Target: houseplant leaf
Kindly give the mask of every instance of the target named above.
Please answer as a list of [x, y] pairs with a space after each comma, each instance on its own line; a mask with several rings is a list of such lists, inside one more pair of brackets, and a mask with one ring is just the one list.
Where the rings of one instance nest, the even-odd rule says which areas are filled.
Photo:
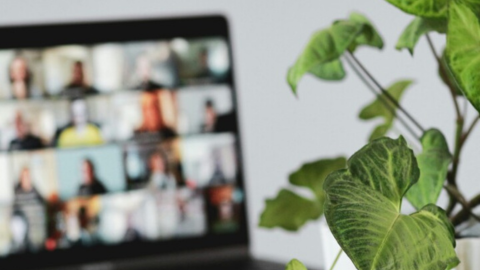
[[318, 65], [317, 65], [310, 69], [309, 73], [319, 78], [324, 80], [335, 81], [342, 80], [346, 75], [345, 71], [341, 62], [339, 59], [336, 59], [330, 62]]
[[458, 3], [462, 3], [466, 5], [476, 14], [480, 14], [480, 0], [453, 0], [456, 1]]
[[450, 269], [459, 263], [454, 249], [455, 243], [453, 227], [447, 218], [443, 210], [433, 205], [427, 205], [421, 210], [409, 216], [400, 214], [402, 198], [409, 188], [418, 180], [419, 172], [414, 154], [408, 147], [404, 139], [401, 137], [396, 140], [384, 138], [373, 141], [354, 154], [348, 161], [348, 168], [330, 174], [326, 179], [324, 187], [326, 192], [325, 215], [328, 225], [339, 244], [359, 270], [385, 269], [383, 270], [412, 269], [420, 270], [429, 269]]
[[383, 46], [383, 41], [371, 22], [364, 16], [358, 13], [352, 13], [348, 20], [340, 20], [335, 22], [331, 27], [319, 31], [314, 34], [304, 50], [294, 65], [289, 70], [287, 76], [287, 80], [294, 93], [296, 93], [296, 87], [301, 78], [308, 72], [321, 79], [328, 80], [342, 80], [345, 76], [345, 72], [339, 57], [348, 49], [353, 52], [357, 47], [362, 45], [374, 47], [381, 49]]
[[447, 16], [448, 4], [449, 0], [388, 0], [386, 1], [402, 10], [407, 13], [418, 16], [428, 18], [444, 18]]
[[299, 261], [295, 259], [293, 259], [287, 264], [286, 269], [287, 270], [307, 270], [307, 268]]
[[[362, 109], [359, 115], [359, 119], [368, 120], [380, 117], [384, 118], [384, 122], [376, 127], [370, 136], [369, 140], [371, 141], [383, 136], [387, 133], [393, 124], [394, 119], [396, 115], [396, 108], [392, 102], [384, 95], [386, 94], [381, 94], [376, 100]], [[386, 89], [389, 94], [398, 102], [406, 89], [408, 87], [412, 84], [412, 80], [403, 80], [395, 83]], [[385, 105], [386, 102], [389, 105]]]
[[309, 188], [316, 196], [320, 201], [324, 201], [324, 196], [323, 186], [325, 178], [332, 172], [346, 167], [346, 158], [342, 157], [331, 159], [324, 159], [309, 163], [304, 164], [300, 169], [290, 175], [289, 181], [292, 185], [301, 186]]
[[465, 95], [472, 105], [480, 112], [480, 73], [478, 72], [480, 69], [480, 24], [476, 15], [467, 5], [453, 1], [450, 5], [446, 52], [448, 61], [451, 68]]
[[282, 189], [278, 194], [276, 198], [266, 200], [266, 206], [260, 218], [260, 227], [270, 228], [279, 227], [289, 231], [296, 231], [308, 221], [318, 219], [323, 213], [323, 202], [321, 203], [317, 200], [306, 199], [287, 189]]
[[363, 15], [359, 13], [354, 12], [349, 15], [349, 21], [360, 23], [365, 25], [362, 32], [354, 41], [350, 47], [350, 51], [354, 51], [359, 45], [364, 45], [376, 48], [381, 49], [383, 48], [384, 44], [383, 40], [371, 22]]
[[448, 87], [452, 86], [454, 89], [455, 94], [459, 96], [463, 96], [463, 93], [460, 86], [451, 69], [447, 60], [446, 51], [444, 50], [440, 59], [441, 63], [446, 71], [442, 71], [442, 67], [439, 65], [438, 69], [438, 73], [442, 81]]
[[408, 49], [413, 56], [414, 49], [420, 37], [425, 34], [429, 32], [435, 31], [441, 33], [446, 33], [447, 25], [447, 19], [429, 19], [420, 17], [416, 17], [407, 27], [403, 32], [397, 42], [396, 47], [397, 50]]
[[294, 93], [296, 93], [296, 88], [298, 83], [302, 77], [313, 69], [317, 70], [314, 74], [318, 74], [318, 68], [317, 66], [332, 62], [333, 61], [338, 59], [363, 29], [363, 24], [346, 21], [338, 21], [330, 27], [319, 31], [314, 34], [304, 50], [296, 62], [294, 66], [289, 69], [287, 76], [287, 80]]
[[417, 156], [418, 165], [420, 170], [420, 177], [417, 183], [408, 190], [406, 197], [413, 206], [418, 210], [428, 204], [435, 204], [437, 201], [447, 176], [449, 164], [451, 163], [452, 157], [449, 151], [446, 139], [440, 131], [435, 129], [432, 129], [425, 132], [421, 139], [423, 150], [421, 154]]
[[282, 189], [275, 199], [266, 200], [266, 206], [260, 218], [260, 226], [268, 228], [279, 227], [291, 231], [296, 231], [308, 221], [318, 219], [323, 213], [323, 206], [325, 198], [323, 187], [325, 178], [333, 171], [346, 167], [346, 159], [342, 157], [330, 159], [323, 159], [316, 161], [307, 163], [303, 165], [289, 176], [289, 180], [291, 184], [300, 187], [305, 187], [311, 190], [315, 195], [315, 199], [307, 199], [287, 189]]

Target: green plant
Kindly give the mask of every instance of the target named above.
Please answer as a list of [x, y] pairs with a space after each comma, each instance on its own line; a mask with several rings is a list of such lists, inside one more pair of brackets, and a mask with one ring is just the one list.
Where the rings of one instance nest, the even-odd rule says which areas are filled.
[[[297, 230], [307, 222], [324, 216], [333, 235], [343, 250], [359, 270], [370, 269], [451, 269], [459, 263], [455, 250], [455, 238], [460, 236], [459, 226], [471, 218], [480, 220], [472, 211], [480, 202], [480, 194], [468, 201], [457, 188], [457, 178], [460, 156], [466, 142], [479, 120], [478, 116], [467, 126], [458, 99], [466, 99], [480, 113], [480, 0], [387, 0], [390, 4], [415, 17], [400, 36], [396, 46], [398, 50], [407, 49], [413, 57], [416, 44], [421, 36], [425, 36], [437, 63], [440, 77], [447, 87], [455, 107], [456, 121], [455, 141], [452, 155], [442, 132], [437, 129], [426, 129], [400, 103], [402, 95], [413, 82], [409, 80], [400, 80], [385, 89], [354, 55], [359, 47], [382, 49], [384, 44], [381, 37], [371, 22], [361, 14], [353, 13], [346, 19], [336, 21], [329, 27], [315, 33], [294, 65], [288, 71], [287, 80], [293, 92], [297, 96], [297, 86], [302, 77], [307, 73], [324, 80], [339, 81], [345, 79], [346, 73], [343, 64], [348, 64], [377, 98], [360, 111], [359, 119], [383, 118], [383, 122], [374, 129], [369, 138], [370, 142], [347, 160], [343, 157], [324, 159], [306, 164], [290, 175], [289, 181], [292, 186], [309, 189], [312, 193], [311, 199], [301, 196], [290, 189], [282, 189], [275, 199], [268, 199], [260, 220], [260, 226], [268, 228], [279, 227], [291, 231]], [[415, 155], [402, 136], [396, 140], [384, 137], [391, 128], [395, 120], [399, 122], [410, 135], [422, 144], [422, 152]], [[436, 32], [446, 36], [446, 49], [439, 55], [429, 36], [429, 32]], [[400, 214], [403, 197], [407, 199], [418, 211], [410, 215]], [[449, 203], [445, 210], [435, 205], [443, 188], [449, 194]], [[287, 269], [307, 269], [299, 261], [293, 260], [287, 265]], [[454, 212], [456, 205], [461, 205], [461, 210]]]

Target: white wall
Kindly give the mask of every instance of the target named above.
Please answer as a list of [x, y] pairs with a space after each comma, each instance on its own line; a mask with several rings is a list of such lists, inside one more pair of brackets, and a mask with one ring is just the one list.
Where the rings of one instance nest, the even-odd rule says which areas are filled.
[[[446, 89], [437, 78], [435, 64], [423, 38], [413, 60], [406, 52], [396, 52], [394, 47], [397, 37], [411, 19], [382, 0], [337, 0], [333, 1], [319, 0], [244, 0], [240, 1], [212, 0], [135, 0], [0, 0], [0, 25], [27, 23], [130, 18], [185, 14], [224, 13], [230, 18], [234, 44], [237, 77], [241, 106], [241, 114], [244, 136], [249, 198], [250, 221], [254, 254], [259, 257], [276, 259], [283, 262], [296, 257], [313, 266], [320, 266], [322, 261], [319, 233], [315, 225], [310, 224], [299, 234], [286, 233], [279, 230], [269, 231], [256, 228], [265, 197], [273, 196], [280, 187], [286, 183], [286, 175], [303, 162], [319, 157], [351, 154], [364, 144], [373, 125], [360, 122], [355, 118], [361, 106], [369, 102], [372, 96], [352, 74], [345, 83], [323, 83], [309, 77], [302, 81], [298, 101], [290, 92], [285, 81], [286, 68], [292, 64], [313, 31], [327, 25], [333, 20], [347, 15], [350, 11], [357, 10], [367, 14], [377, 25], [386, 40], [386, 48], [383, 53], [364, 48], [357, 54], [384, 85], [398, 78], [418, 78], [416, 84], [405, 95], [404, 104], [426, 127], [435, 126], [442, 127], [451, 142], [453, 134], [453, 107]], [[469, 159], [461, 168], [460, 179], [467, 181], [460, 186], [469, 197], [474, 194], [476, 177], [475, 165], [478, 161], [480, 153], [472, 148], [464, 153]], [[480, 143], [479, 133], [475, 132], [467, 146], [474, 147]], [[439, 48], [442, 43], [441, 37], [434, 36]]]

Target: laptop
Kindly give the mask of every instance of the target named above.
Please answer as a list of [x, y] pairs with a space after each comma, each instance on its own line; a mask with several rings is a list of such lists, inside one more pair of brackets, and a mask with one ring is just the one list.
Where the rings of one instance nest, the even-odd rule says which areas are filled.
[[0, 189], [0, 269], [90, 269], [94, 270], [125, 269], [281, 269], [285, 266], [250, 259], [248, 249], [248, 233], [240, 132], [232, 53], [227, 20], [221, 16], [196, 17], [108, 22], [5, 27], [0, 29]]

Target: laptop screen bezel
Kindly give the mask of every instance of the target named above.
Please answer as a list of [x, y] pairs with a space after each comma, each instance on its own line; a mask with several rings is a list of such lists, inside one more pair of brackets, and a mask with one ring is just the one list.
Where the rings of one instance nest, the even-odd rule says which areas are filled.
[[[228, 45], [231, 67], [227, 82], [232, 89], [234, 106], [238, 112], [239, 108], [234, 79], [234, 63], [228, 22], [225, 16], [221, 15], [208, 16], [146, 19], [138, 20], [128, 20], [101, 22], [51, 24], [40, 25], [14, 26], [0, 27], [0, 49], [37, 48], [71, 44], [86, 45], [114, 42], [124, 42], [154, 40], [166, 40], [179, 37], [186, 38], [221, 37], [225, 39]], [[8, 268], [23, 269], [57, 267], [71, 265], [88, 264], [103, 261], [113, 261], [121, 259], [135, 258], [186, 252], [190, 251], [242, 245], [247, 246], [249, 242], [245, 199], [242, 204], [241, 225], [238, 232], [230, 234], [209, 234], [200, 237], [165, 240], [161, 240], [154, 242], [135, 242], [109, 246], [97, 246], [56, 250], [52, 252], [44, 251], [34, 254], [24, 254], [10, 255], [0, 259], [0, 268]], [[236, 134], [240, 161], [240, 178], [238, 184], [241, 189], [245, 190], [240, 130], [238, 125]], [[237, 112], [237, 126], [239, 121]]]

